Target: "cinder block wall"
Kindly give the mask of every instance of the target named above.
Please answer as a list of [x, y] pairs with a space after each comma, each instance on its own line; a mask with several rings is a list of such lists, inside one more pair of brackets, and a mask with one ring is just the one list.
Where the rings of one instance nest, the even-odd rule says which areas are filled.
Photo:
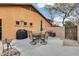
[[56, 37], [58, 37], [64, 39], [65, 37], [65, 27], [52, 27], [48, 29], [48, 31], [52, 31], [52, 32], [56, 33]]

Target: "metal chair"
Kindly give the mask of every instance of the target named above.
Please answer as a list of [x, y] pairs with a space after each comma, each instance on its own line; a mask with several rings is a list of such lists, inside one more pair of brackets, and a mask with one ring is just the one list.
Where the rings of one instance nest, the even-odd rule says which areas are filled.
[[20, 56], [20, 53], [17, 49], [13, 48], [12, 47], [10, 44], [12, 40], [11, 39], [9, 40], [10, 39], [6, 39], [2, 41], [3, 49], [1, 56], [12, 56], [17, 55], [15, 56]]
[[39, 42], [43, 45], [46, 45], [47, 43], [46, 38], [47, 40], [46, 33], [42, 34], [44, 33], [41, 33], [41, 42]]

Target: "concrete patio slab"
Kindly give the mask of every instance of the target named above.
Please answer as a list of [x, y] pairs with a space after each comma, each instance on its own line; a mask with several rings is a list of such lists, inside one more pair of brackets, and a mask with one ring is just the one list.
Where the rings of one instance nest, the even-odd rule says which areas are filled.
[[63, 44], [63, 40], [59, 38], [53, 38], [49, 37], [48, 41], [47, 39], [48, 43], [47, 45], [42, 45], [38, 43], [37, 45], [32, 45], [28, 43], [32, 40], [29, 40], [29, 38], [22, 40], [16, 40], [16, 42], [12, 45], [15, 46], [20, 50], [21, 54], [21, 56], [79, 56], [79, 47], [64, 47]]
[[73, 47], [77, 46], [76, 47], [78, 46], [79, 48], [79, 42], [75, 40], [74, 40], [67, 39], [63, 40], [63, 45], [66, 46], [75, 46]]

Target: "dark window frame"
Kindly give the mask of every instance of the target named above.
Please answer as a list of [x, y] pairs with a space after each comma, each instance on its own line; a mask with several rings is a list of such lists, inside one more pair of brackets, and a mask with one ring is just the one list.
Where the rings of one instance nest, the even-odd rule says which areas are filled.
[[34, 24], [31, 22], [30, 25], [31, 26]]
[[24, 22], [24, 25], [27, 25], [27, 22]]
[[20, 21], [16, 21], [16, 25], [20, 25]]

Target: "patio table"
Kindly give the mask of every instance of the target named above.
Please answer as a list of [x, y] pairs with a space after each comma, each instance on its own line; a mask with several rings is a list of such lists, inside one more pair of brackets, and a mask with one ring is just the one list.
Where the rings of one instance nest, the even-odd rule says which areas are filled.
[[35, 42], [34, 43], [35, 45], [38, 41], [39, 42], [42, 44], [43, 43], [47, 44], [48, 43], [44, 40], [46, 39], [45, 34], [41, 32], [42, 33], [32, 33], [32, 42], [31, 43]]
[[41, 37], [41, 33], [32, 33], [32, 37], [36, 39], [40, 39]]

